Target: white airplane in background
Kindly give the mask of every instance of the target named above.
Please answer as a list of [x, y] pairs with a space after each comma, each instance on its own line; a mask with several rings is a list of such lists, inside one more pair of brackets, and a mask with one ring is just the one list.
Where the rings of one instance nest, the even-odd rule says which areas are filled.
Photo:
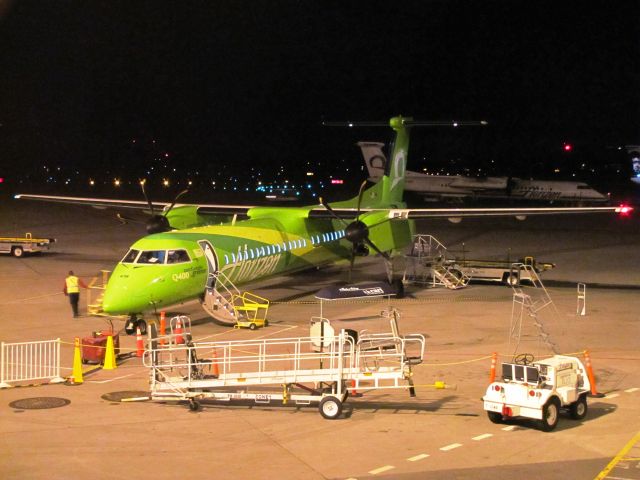
[[[604, 203], [609, 201], [609, 197], [597, 191], [585, 183], [580, 182], [560, 181], [527, 180], [510, 177], [469, 177], [457, 175], [448, 176], [440, 175], [431, 175], [411, 171], [407, 171], [405, 175], [405, 190], [419, 193], [427, 200], [434, 201], [461, 200], [465, 198], [502, 199], [511, 199], [527, 201], [561, 202], [582, 203]], [[387, 159], [383, 151], [384, 144], [375, 142], [357, 142], [362, 152], [368, 171], [370, 181], [378, 182], [385, 172]]]

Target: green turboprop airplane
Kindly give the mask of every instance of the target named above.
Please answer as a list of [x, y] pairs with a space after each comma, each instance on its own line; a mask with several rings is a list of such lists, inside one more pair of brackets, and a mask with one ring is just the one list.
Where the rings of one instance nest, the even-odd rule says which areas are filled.
[[[111, 207], [150, 211], [152, 215], [147, 225], [148, 235], [135, 242], [113, 271], [104, 292], [103, 311], [110, 315], [128, 315], [127, 332], [133, 333], [137, 324], [146, 331], [146, 322], [138, 318], [145, 313], [157, 311], [172, 305], [199, 299], [206, 311], [223, 323], [232, 324], [233, 318], [221, 316], [213, 302], [220, 297], [219, 292], [231, 285], [240, 285], [266, 278], [320, 266], [341, 260], [353, 262], [355, 256], [367, 255], [370, 248], [386, 259], [392, 281], [394, 260], [412, 240], [415, 218], [444, 217], [454, 221], [471, 216], [514, 216], [521, 219], [529, 215], [607, 212], [620, 212], [622, 207], [552, 208], [473, 208], [407, 209], [403, 196], [410, 127], [417, 125], [459, 126], [466, 123], [444, 122], [419, 122], [398, 115], [386, 123], [369, 122], [356, 125], [389, 126], [396, 132], [389, 164], [380, 182], [366, 189], [364, 182], [357, 197], [341, 202], [298, 207], [176, 204], [101, 199], [19, 194], [14, 198], [89, 205], [100, 208]], [[164, 209], [162, 214], [154, 214], [154, 209]], [[221, 215], [227, 220], [220, 224]]]

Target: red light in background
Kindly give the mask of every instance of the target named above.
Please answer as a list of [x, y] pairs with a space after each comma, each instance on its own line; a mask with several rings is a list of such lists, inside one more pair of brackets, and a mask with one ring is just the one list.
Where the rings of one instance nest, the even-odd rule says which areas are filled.
[[567, 143], [565, 143], [563, 147], [564, 149], [564, 151], [568, 152], [572, 150], [572, 145]]
[[617, 206], [616, 212], [620, 214], [620, 216], [630, 216], [631, 212], [633, 211], [633, 207], [629, 206], [630, 205], [621, 204], [618, 208]]
[[0, 177], [0, 183], [4, 183], [4, 178], [2, 177]]
[[341, 179], [332, 179], [331, 182], [333, 184], [342, 184], [345, 182]]

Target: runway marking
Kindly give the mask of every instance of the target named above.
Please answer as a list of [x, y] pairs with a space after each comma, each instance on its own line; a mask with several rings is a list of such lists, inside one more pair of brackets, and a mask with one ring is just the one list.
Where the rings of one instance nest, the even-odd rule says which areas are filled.
[[615, 398], [620, 396], [619, 394], [615, 393], [613, 394], [606, 394], [605, 398], [610, 399]]
[[640, 388], [634, 387], [635, 388], [631, 388], [624, 391], [627, 393], [632, 393], [637, 391], [640, 390]]
[[472, 440], [480, 441], [493, 436], [494, 435], [490, 434], [486, 433], [488, 434], [483, 434], [472, 438]]
[[413, 462], [421, 460], [430, 456], [429, 454], [420, 454], [413, 457], [408, 458], [407, 460]]
[[369, 471], [368, 473], [372, 475], [374, 475], [388, 471], [393, 469], [396, 467], [389, 465], [388, 465]]
[[449, 451], [460, 447], [464, 445], [458, 443], [454, 443], [440, 448], [441, 451]]
[[118, 377], [111, 379], [104, 380], [100, 381], [92, 380], [87, 381], [87, 383], [103, 384], [111, 382], [125, 378], [135, 375], [133, 374], [129, 374], [127, 375], [126, 375]]
[[515, 425], [510, 425], [512, 426], [503, 427], [502, 430], [505, 431], [512, 431], [517, 428], [516, 427]]

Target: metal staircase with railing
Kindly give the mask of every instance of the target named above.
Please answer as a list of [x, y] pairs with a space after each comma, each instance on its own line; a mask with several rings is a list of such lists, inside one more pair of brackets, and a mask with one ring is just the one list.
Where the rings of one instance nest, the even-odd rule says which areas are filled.
[[269, 305], [269, 300], [247, 291], [241, 292], [225, 274], [219, 271], [211, 274], [201, 302], [203, 309], [218, 323], [225, 326], [234, 326], [243, 321], [266, 321]]

